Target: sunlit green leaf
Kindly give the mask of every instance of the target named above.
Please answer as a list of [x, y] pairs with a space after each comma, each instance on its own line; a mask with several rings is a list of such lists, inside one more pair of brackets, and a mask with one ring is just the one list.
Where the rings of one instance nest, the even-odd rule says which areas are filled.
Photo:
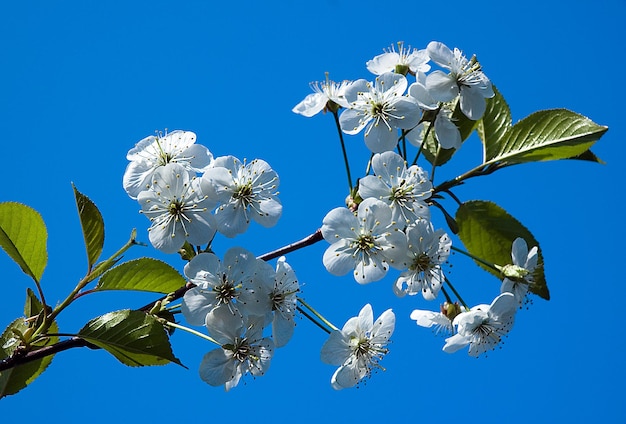
[[5, 251], [20, 267], [24, 272], [38, 282], [41, 278], [47, 262], [47, 231], [43, 220], [39, 213], [33, 209], [20, 203], [10, 202], [0, 203], [0, 245]]
[[102, 251], [104, 243], [104, 224], [102, 216], [95, 204], [86, 196], [81, 193], [73, 186], [76, 203], [79, 215], [87, 253], [88, 265], [90, 270], [98, 259]]
[[[469, 201], [461, 205], [457, 211], [456, 220], [459, 227], [458, 235], [468, 252], [474, 256], [493, 264], [502, 266], [512, 263], [511, 252], [513, 241], [520, 236], [525, 240], [529, 249], [534, 246], [538, 246], [539, 254], [538, 266], [534, 276], [534, 284], [529, 287], [532, 292], [545, 299], [549, 299], [549, 293], [546, 283], [543, 265], [543, 258], [539, 244], [530, 231], [503, 209], [492, 202], [482, 201]], [[476, 263], [497, 277], [501, 278], [500, 272], [489, 267], [477, 261]]]
[[487, 154], [485, 150], [492, 150], [505, 138], [505, 134], [509, 131], [512, 125], [512, 119], [509, 107], [502, 95], [494, 85], [493, 89], [495, 94], [494, 97], [486, 99], [486, 110], [482, 117], [478, 122], [477, 127], [478, 134], [483, 143], [485, 158]]
[[167, 294], [172, 292], [185, 285], [186, 281], [177, 270], [166, 263], [155, 259], [145, 257], [123, 263], [111, 269], [102, 275], [96, 288], [98, 290], [131, 290], [153, 292]]
[[105, 314], [90, 321], [79, 332], [79, 336], [97, 346], [109, 352], [125, 365], [132, 366], [141, 366], [162, 365], [172, 362], [182, 365], [178, 359], [173, 354], [167, 333], [163, 325], [152, 316], [140, 311], [124, 310]]
[[[53, 354], [40, 359], [10, 368], [0, 372], [0, 398], [9, 395], [14, 394], [23, 389], [38, 377], [48, 366], [52, 362]], [[8, 326], [0, 337], [0, 359], [4, 359], [10, 357], [20, 345], [19, 337], [16, 336], [15, 331], [23, 334], [27, 331], [28, 326], [24, 320], [21, 318], [14, 321]], [[49, 337], [32, 344], [33, 347], [38, 348], [50, 345], [55, 343], [60, 339], [57, 337]], [[58, 327], [56, 323], [52, 323], [49, 329], [49, 333], [58, 333]]]
[[505, 162], [509, 164], [537, 161], [555, 160], [572, 158], [585, 153], [609, 128], [597, 124], [585, 117], [565, 109], [553, 109], [536, 112], [517, 123], [504, 134], [498, 133], [499, 139], [493, 135], [485, 139], [485, 163]]

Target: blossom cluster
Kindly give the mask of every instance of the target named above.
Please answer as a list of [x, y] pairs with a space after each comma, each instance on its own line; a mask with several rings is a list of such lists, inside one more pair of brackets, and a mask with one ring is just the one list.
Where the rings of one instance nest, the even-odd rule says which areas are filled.
[[[312, 84], [316, 92], [308, 96], [293, 108], [294, 112], [309, 117], [323, 110], [335, 110], [339, 107], [345, 108], [339, 117], [342, 131], [348, 134], [356, 134], [364, 130], [365, 144], [374, 154], [396, 149], [398, 142], [398, 130], [402, 131], [404, 137], [412, 144], [419, 147], [424, 140], [425, 122], [432, 124], [437, 142], [444, 149], [457, 149], [461, 143], [461, 136], [457, 127], [450, 119], [457, 102], [464, 116], [472, 120], [480, 120], [486, 109], [486, 99], [494, 96], [492, 84], [483, 72], [475, 56], [469, 59], [457, 48], [451, 50], [443, 43], [434, 41], [429, 43], [426, 49], [419, 50], [404, 47], [403, 43], [399, 43], [399, 53], [393, 48], [367, 62], [367, 69], [376, 76], [373, 82], [363, 79], [336, 83], [328, 79], [324, 82]], [[430, 60], [440, 68], [427, 74], [431, 69]], [[409, 85], [407, 74], [415, 76], [415, 81]]]
[[[184, 295], [181, 311], [189, 325], [205, 325], [211, 338], [219, 347], [205, 355], [200, 367], [200, 374], [204, 381], [215, 386], [223, 385], [228, 390], [237, 385], [243, 374], [262, 375], [267, 370], [274, 348], [284, 346], [293, 335], [299, 285], [295, 273], [283, 256], [277, 261], [276, 270], [243, 248], [234, 247], [226, 251], [223, 262], [210, 250], [211, 243], [217, 232], [231, 238], [246, 231], [252, 220], [268, 228], [276, 224], [282, 212], [282, 206], [277, 196], [279, 177], [265, 161], [258, 159], [245, 163], [232, 156], [214, 157], [206, 147], [196, 143], [194, 132], [177, 130], [164, 135], [150, 136], [140, 141], [127, 154], [129, 162], [123, 178], [123, 186], [129, 196], [140, 203], [142, 212], [150, 219], [149, 240], [155, 248], [165, 253], [180, 253], [191, 258], [183, 269], [191, 288]], [[264, 336], [264, 330], [271, 326], [271, 336]], [[186, 244], [191, 246], [193, 253], [183, 251]]]
[[149, 240], [155, 248], [165, 253], [177, 253], [187, 241], [194, 246], [208, 244], [218, 232], [231, 238], [246, 231], [252, 220], [266, 227], [275, 225], [282, 213], [282, 206], [277, 196], [279, 181], [278, 174], [264, 161], [258, 158], [247, 164], [232, 156], [214, 157], [206, 147], [196, 143], [196, 136], [193, 132], [176, 130], [168, 134], [150, 136], [141, 140], [126, 154], [129, 162], [123, 177], [123, 187], [131, 198], [139, 201], [143, 213], [150, 219]]
[[[536, 246], [529, 250], [521, 237], [512, 244], [512, 264], [497, 266], [503, 277], [501, 292], [490, 305], [481, 304], [472, 308], [452, 301], [445, 288], [450, 283], [443, 269], [453, 249], [451, 237], [432, 223], [431, 207], [438, 204], [432, 176], [416, 163], [427, 143], [436, 143], [436, 151], [460, 148], [462, 138], [452, 113], [462, 113], [468, 120], [479, 120], [486, 110], [486, 99], [494, 96], [493, 87], [474, 56], [468, 60], [461, 51], [433, 41], [423, 50], [407, 48], [401, 43], [366, 63], [367, 69], [375, 75], [374, 81], [362, 79], [337, 83], [328, 80], [311, 84], [313, 92], [293, 108], [294, 112], [310, 118], [322, 111], [334, 113], [339, 130], [346, 135], [364, 134], [365, 146], [372, 152], [366, 173], [351, 187], [345, 206], [330, 210], [322, 220], [320, 233], [329, 244], [321, 259], [329, 274], [340, 276], [350, 273], [360, 285], [382, 280], [393, 267], [397, 272], [391, 289], [399, 297], [419, 295], [428, 301], [436, 300], [442, 291], [446, 299], [439, 312], [415, 309], [410, 316], [418, 325], [448, 334], [443, 351], [451, 353], [469, 345], [469, 355], [477, 356], [496, 346], [511, 329], [517, 309], [525, 302], [539, 257]], [[189, 285], [180, 307], [188, 324], [207, 327], [208, 339], [219, 346], [205, 355], [200, 366], [200, 377], [209, 384], [231, 390], [244, 375], [261, 376], [267, 371], [275, 349], [286, 345], [294, 332], [300, 286], [294, 272], [283, 255], [274, 267], [242, 247], [231, 247], [221, 260], [210, 247], [217, 233], [231, 238], [246, 231], [252, 220], [265, 227], [274, 227], [283, 210], [278, 196], [279, 175], [261, 158], [247, 163], [232, 156], [214, 157], [206, 147], [197, 144], [194, 132], [178, 130], [145, 138], [127, 153], [129, 163], [122, 181], [127, 194], [141, 204], [141, 212], [150, 219], [149, 240], [154, 247], [165, 253], [180, 253], [187, 262], [183, 270]], [[331, 386], [337, 390], [354, 386], [380, 367], [395, 326], [395, 314], [388, 308], [375, 321], [371, 304], [366, 304], [356, 316], [349, 319], [340, 330], [315, 313], [328, 327], [329, 337], [321, 350], [321, 361], [338, 367], [331, 378]], [[413, 163], [408, 162], [405, 140], [419, 149]]]
[[[374, 82], [363, 79], [336, 83], [326, 78], [325, 82], [312, 84], [315, 92], [294, 107], [293, 112], [310, 117], [322, 111], [336, 114], [342, 132], [351, 136], [364, 130], [365, 145], [372, 153], [367, 175], [359, 179], [345, 206], [331, 210], [323, 220], [322, 235], [330, 245], [323, 256], [323, 263], [331, 274], [340, 276], [352, 271], [355, 280], [361, 284], [382, 280], [393, 267], [401, 272], [393, 285], [394, 294], [400, 296], [421, 294], [425, 300], [435, 300], [447, 281], [442, 267], [448, 259], [452, 248], [451, 238], [443, 229], [435, 229], [431, 220], [430, 207], [435, 204], [432, 177], [414, 161], [410, 166], [407, 161], [406, 148], [402, 149], [401, 142], [408, 141], [422, 152], [429, 133], [439, 150], [459, 149], [462, 141], [460, 132], [452, 117], [455, 108], [472, 122], [481, 119], [486, 109], [486, 99], [494, 96], [493, 87], [475, 56], [469, 59], [457, 48], [451, 49], [442, 43], [433, 41], [423, 50], [407, 48], [401, 43], [366, 63], [367, 69], [375, 75]], [[512, 264], [500, 268], [504, 278], [500, 293], [490, 305], [481, 305], [471, 308], [452, 301], [448, 295], [439, 312], [416, 310], [410, 315], [419, 325], [434, 328], [450, 335], [443, 350], [451, 353], [470, 344], [470, 355], [476, 356], [496, 346], [512, 326], [517, 306], [524, 302], [537, 262], [537, 247], [528, 251], [525, 241], [520, 238], [513, 243]], [[344, 338], [355, 331], [352, 327], [342, 330]], [[439, 68], [431, 72], [431, 64]], [[415, 80], [409, 84], [409, 76]]]
[[[220, 347], [211, 351], [204, 356], [199, 369], [201, 378], [210, 385], [217, 386], [224, 385], [226, 391], [238, 384], [242, 376], [248, 373], [254, 376], [261, 376], [267, 371], [275, 348], [286, 345], [294, 331], [299, 284], [294, 271], [283, 257], [279, 258], [275, 271], [269, 264], [242, 248], [234, 247], [226, 251], [223, 262], [213, 253], [200, 253], [185, 265], [184, 274], [194, 286], [184, 294], [182, 312], [187, 322], [192, 325], [205, 325], [209, 334]], [[263, 331], [271, 325], [271, 338]]]

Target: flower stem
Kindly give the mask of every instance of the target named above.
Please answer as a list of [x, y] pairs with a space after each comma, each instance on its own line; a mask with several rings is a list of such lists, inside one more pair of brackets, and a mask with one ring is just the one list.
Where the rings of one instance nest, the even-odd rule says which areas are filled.
[[353, 187], [352, 180], [349, 163], [346, 149], [342, 131], [341, 130], [338, 113], [337, 111], [332, 111], [333, 114], [340, 141], [341, 146], [346, 170], [349, 187], [349, 192], [352, 192]]
[[445, 281], [452, 291], [457, 298], [465, 308], [469, 310], [470, 309], [466, 303], [454, 287], [450, 281], [447, 277], [443, 277], [445, 278]]
[[209, 336], [192, 329], [170, 321], [168, 321], [166, 325], [189, 333], [211, 342], [219, 346], [221, 346], [222, 345]]
[[[297, 300], [320, 320], [328, 327], [332, 330], [337, 331], [338, 331], [338, 328], [331, 323], [314, 309], [300, 297], [298, 297]], [[309, 314], [304, 313], [305, 316], [310, 319], [313, 318], [308, 315]], [[320, 324], [316, 322], [318, 325]], [[303, 312], [302, 309], [301, 312]]]
[[501, 268], [496, 265], [474, 255], [466, 251], [460, 249], [454, 246], [451, 246], [451, 249], [459, 253], [463, 254], [484, 265], [496, 271], [500, 272]]
[[[121, 255], [134, 245], [138, 244], [135, 240], [135, 233], [134, 229], [128, 242], [108, 259], [97, 266], [83, 277], [72, 291], [61, 304], [58, 305], [51, 313], [48, 317], [48, 322], [51, 323], [59, 314], [62, 311], [74, 301], [78, 297], [78, 293], [89, 283], [99, 276], [109, 267], [116, 262]], [[47, 328], [41, 327], [37, 333], [47, 331]]]

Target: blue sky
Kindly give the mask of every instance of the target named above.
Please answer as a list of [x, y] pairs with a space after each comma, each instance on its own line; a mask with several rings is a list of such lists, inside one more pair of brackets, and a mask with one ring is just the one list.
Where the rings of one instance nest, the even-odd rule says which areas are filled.
[[[126, 241], [133, 227], [146, 241], [148, 222], [120, 187], [128, 150], [139, 140], [164, 128], [190, 130], [215, 154], [267, 160], [280, 175], [284, 215], [273, 230], [254, 226], [246, 235], [215, 244], [222, 252], [235, 243], [260, 255], [315, 232], [328, 210], [341, 205], [346, 194], [344, 168], [331, 116], [300, 117], [290, 109], [310, 92], [308, 82], [323, 79], [326, 71], [335, 79], [371, 78], [364, 63], [398, 40], [422, 49], [433, 39], [478, 56], [484, 70], [510, 104], [514, 122], [539, 109], [566, 107], [611, 128], [593, 150], [607, 165], [568, 161], [523, 165], [466, 184], [456, 194], [463, 198], [493, 200], [525, 224], [542, 244], [551, 301], [538, 300], [518, 314], [515, 327], [503, 347], [480, 359], [470, 358], [464, 350], [451, 356], [440, 351], [444, 341], [407, 319], [411, 309], [438, 307], [417, 298], [396, 299], [387, 280], [360, 287], [350, 277], [334, 278], [322, 268], [324, 242], [287, 256], [301, 282], [305, 299], [339, 326], [369, 301], [376, 316], [391, 306], [399, 319], [390, 352], [382, 364], [387, 368], [358, 388], [336, 392], [328, 384], [335, 367], [319, 362], [319, 350], [327, 336], [304, 318], [299, 321], [293, 341], [276, 353], [267, 376], [251, 379], [229, 392], [203, 384], [196, 372], [200, 359], [212, 346], [186, 334], [174, 334], [173, 350], [189, 370], [173, 365], [139, 369], [125, 367], [104, 352], [75, 349], [58, 355], [48, 370], [25, 391], [0, 401], [3, 421], [9, 422], [38, 407], [50, 420], [104, 422], [119, 419], [231, 420], [329, 422], [430, 422], [455, 419], [490, 422], [624, 422], [626, 415], [624, 404], [624, 331], [621, 324], [624, 289], [619, 244], [625, 237], [621, 211], [624, 123], [621, 105], [625, 92], [620, 73], [624, 66], [624, 1], [580, 2], [482, 2], [479, 7], [466, 2], [381, 2], [328, 0], [317, 2], [117, 2], [3, 2], [0, 32], [0, 122], [4, 128], [0, 201], [20, 201], [40, 211], [48, 227], [49, 263], [42, 282], [49, 300], [60, 301], [86, 271], [85, 258], [71, 183], [98, 204], [106, 224], [105, 254], [111, 254]], [[153, 298], [143, 293], [106, 293], [83, 297], [59, 318], [63, 331], [75, 332], [88, 320], [107, 311], [140, 306]], [[499, 282], [459, 255], [453, 256], [450, 276], [471, 304], [489, 302], [499, 289]], [[3, 252], [0, 256], [3, 289], [2, 328], [22, 313], [24, 295], [29, 282]], [[466, 171], [480, 160], [480, 143], [475, 139], [467, 142], [441, 178]], [[363, 169], [364, 148], [361, 135], [346, 140], [358, 170]], [[136, 248], [126, 257], [154, 256], [183, 269], [177, 257], [160, 255], [150, 248]]]

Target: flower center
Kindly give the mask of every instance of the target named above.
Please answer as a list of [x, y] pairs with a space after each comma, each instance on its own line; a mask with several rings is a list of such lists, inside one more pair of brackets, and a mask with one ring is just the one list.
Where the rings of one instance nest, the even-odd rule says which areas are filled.
[[412, 272], [413, 271], [423, 272], [431, 268], [432, 264], [431, 258], [425, 253], [420, 253], [414, 260], [409, 268]]
[[373, 103], [371, 112], [372, 116], [379, 116], [384, 114], [384, 104], [380, 103]]
[[253, 191], [252, 184], [249, 182], [246, 184], [238, 186], [236, 190], [233, 194], [233, 198], [237, 200], [241, 200], [245, 205], [250, 204], [253, 196]]
[[280, 310], [282, 305], [285, 300], [285, 294], [281, 292], [275, 292], [271, 294], [272, 308], [273, 311]]
[[170, 215], [177, 216], [178, 216], [183, 213], [184, 209], [184, 206], [182, 202], [178, 201], [174, 201], [170, 203], [169, 207], [169, 211]]
[[370, 351], [371, 353], [371, 346], [369, 340], [367, 338], [359, 340], [355, 349], [355, 354], [357, 358], [365, 357], [369, 358], [371, 356]]
[[218, 304], [225, 304], [229, 303], [236, 298], [237, 291], [235, 286], [231, 282], [227, 280], [226, 276], [222, 276], [223, 283], [221, 285], [217, 286], [213, 289], [216, 293], [216, 299]]
[[371, 235], [364, 235], [360, 236], [356, 243], [357, 243], [357, 248], [362, 251], [368, 251], [374, 249], [376, 246], [375, 240], [373, 236]]

